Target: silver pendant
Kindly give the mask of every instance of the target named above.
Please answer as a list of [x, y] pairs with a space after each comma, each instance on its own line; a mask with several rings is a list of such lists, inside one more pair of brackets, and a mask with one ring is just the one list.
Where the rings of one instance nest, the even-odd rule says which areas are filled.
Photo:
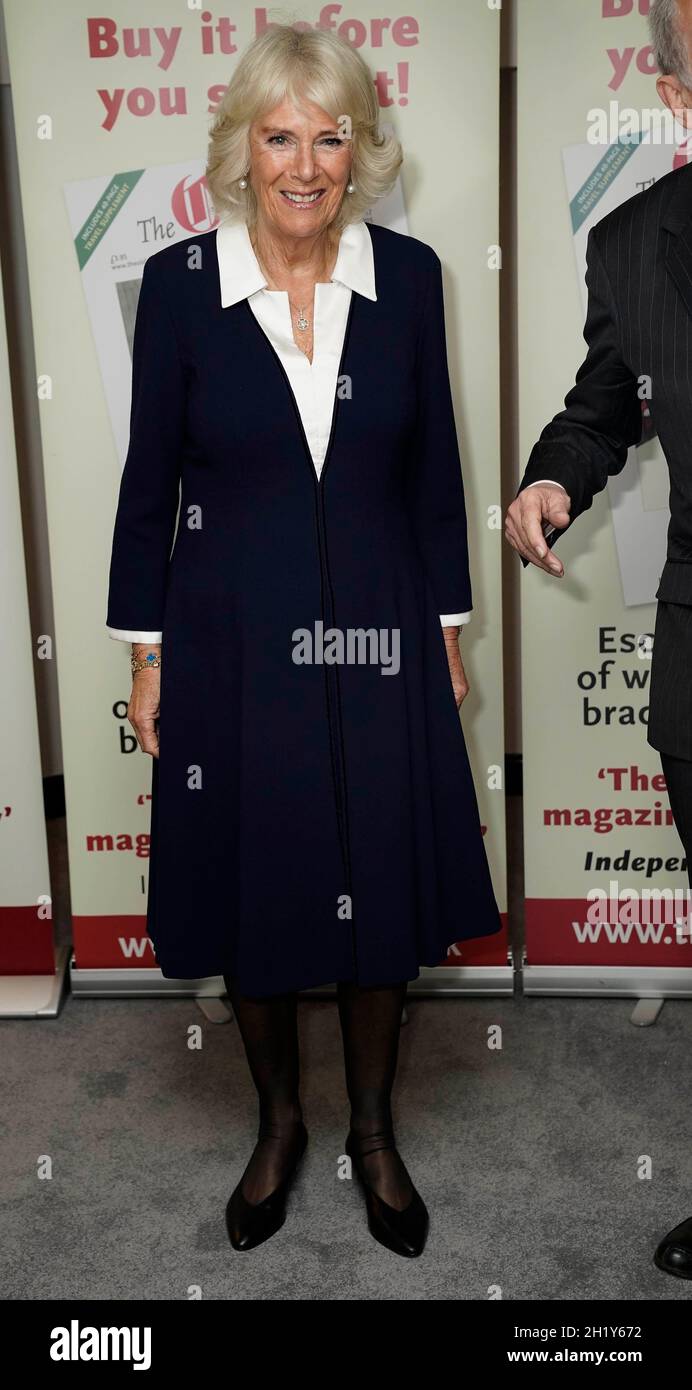
[[303, 330], [307, 329], [309, 326], [309, 322], [306, 318], [303, 310], [301, 310], [296, 321], [298, 329]]

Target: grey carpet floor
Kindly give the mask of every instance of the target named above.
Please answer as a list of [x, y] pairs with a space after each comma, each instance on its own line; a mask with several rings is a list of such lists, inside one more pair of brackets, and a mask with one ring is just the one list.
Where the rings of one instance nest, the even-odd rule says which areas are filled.
[[[641, 1030], [630, 1025], [630, 1000], [413, 998], [402, 1034], [394, 1110], [399, 1147], [431, 1213], [430, 1236], [422, 1258], [405, 1261], [374, 1243], [367, 1230], [363, 1200], [356, 1182], [338, 1178], [348, 1120], [336, 1004], [307, 998], [300, 1005], [303, 1103], [311, 1138], [282, 1230], [266, 1245], [244, 1255], [231, 1250], [224, 1227], [224, 1205], [256, 1139], [256, 1102], [236, 1024], [209, 1024], [191, 1000], [67, 1000], [56, 1021], [0, 1021], [0, 1298], [188, 1299], [289, 1300], [486, 1300], [494, 1288], [507, 1300], [683, 1300], [692, 1298], [692, 1284], [660, 1274], [650, 1260], [658, 1238], [692, 1210], [691, 1124], [687, 1069], [692, 1051], [692, 1002], [668, 1001], [655, 1027]], [[70, 900], [64, 817], [48, 821], [56, 940], [70, 940]], [[522, 941], [521, 798], [507, 800], [510, 858], [509, 891], [515, 943]], [[488, 1029], [499, 1023], [503, 1031], [502, 1051], [488, 1050]], [[651, 1179], [638, 1177], [643, 1157], [651, 1160]], [[36, 1175], [49, 1159], [51, 1178]]]
[[[399, 1146], [432, 1216], [428, 1246], [419, 1260], [403, 1260], [375, 1244], [367, 1230], [362, 1196], [355, 1182], [338, 1178], [348, 1116], [335, 1002], [305, 998], [300, 1007], [304, 1107], [311, 1138], [284, 1227], [270, 1243], [246, 1255], [233, 1252], [226, 1238], [223, 1208], [255, 1141], [255, 1101], [236, 1024], [209, 1024], [191, 1000], [68, 1000], [56, 1021], [0, 1022], [0, 1296], [6, 1299], [187, 1299], [198, 1288], [205, 1299], [270, 1300], [485, 1300], [498, 1285], [504, 1299], [682, 1300], [692, 1298], [692, 1284], [659, 1274], [650, 1259], [659, 1235], [692, 1211], [691, 1126], [687, 1069], [692, 1051], [692, 1010], [686, 1001], [668, 1002], [654, 1028], [632, 1027], [628, 1000], [412, 999], [402, 1033], [395, 1110]], [[489, 1051], [486, 1030], [499, 1023], [504, 1031], [502, 1051]], [[643, 1155], [652, 1161], [651, 1179], [637, 1176]], [[44, 1159], [50, 1159], [52, 1177], [36, 1176]], [[196, 1027], [201, 1029], [201, 1048], [188, 1045]]]

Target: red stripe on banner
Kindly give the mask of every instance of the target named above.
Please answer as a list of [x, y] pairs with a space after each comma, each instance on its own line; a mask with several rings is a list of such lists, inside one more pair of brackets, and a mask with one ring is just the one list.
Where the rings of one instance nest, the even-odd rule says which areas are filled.
[[461, 941], [452, 947], [447, 957], [441, 964], [445, 966], [503, 966], [508, 964], [508, 926], [507, 913], [499, 913], [503, 924], [503, 930], [489, 937], [483, 937]]
[[73, 916], [73, 944], [76, 966], [83, 969], [118, 968], [129, 966], [136, 968], [158, 968], [152, 944], [146, 932], [146, 918], [144, 914], [131, 915]]
[[[144, 915], [73, 916], [73, 943], [76, 966], [83, 969], [118, 968], [130, 965], [135, 968], [156, 968], [157, 964], [152, 945], [146, 933], [146, 919]], [[462, 941], [453, 947], [446, 959], [441, 962], [442, 966], [507, 965], [508, 939], [507, 914], [502, 912], [503, 930], [494, 936]]]
[[617, 907], [609, 911], [610, 921], [593, 921], [594, 903], [580, 898], [570, 899], [527, 899], [524, 908], [527, 965], [615, 965], [683, 967], [692, 966], [692, 941], [689, 935], [677, 934], [674, 922], [657, 921], [654, 914], [656, 905], [651, 903], [651, 920], [630, 921], [627, 913], [633, 904], [625, 899], [619, 901], [620, 921]]
[[52, 975], [55, 970], [52, 923], [50, 919], [37, 917], [37, 907], [35, 903], [28, 906], [0, 906], [0, 975]]

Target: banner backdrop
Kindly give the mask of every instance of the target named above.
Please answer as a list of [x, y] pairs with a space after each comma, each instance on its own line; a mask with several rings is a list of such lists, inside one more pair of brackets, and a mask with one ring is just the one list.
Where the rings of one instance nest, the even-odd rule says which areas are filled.
[[[130, 685], [129, 644], [113, 641], [105, 632], [107, 574], [119, 479], [127, 448], [132, 336], [142, 265], [165, 241], [212, 229], [215, 224], [203, 176], [208, 126], [242, 48], [267, 22], [290, 20], [337, 29], [357, 46], [374, 71], [384, 121], [393, 125], [405, 147], [401, 185], [372, 215], [435, 246], [445, 270], [449, 356], [465, 472], [475, 609], [462, 642], [473, 693], [464, 704], [463, 723], [476, 779], [498, 904], [505, 908], [502, 675], [501, 669], [497, 270], [492, 251], [497, 240], [499, 14], [486, 5], [440, 0], [408, 15], [388, 19], [375, 3], [309, 5], [286, 13], [238, 2], [226, 13], [164, 0], [118, 0], [97, 12], [84, 0], [48, 7], [40, 0], [5, 0], [5, 6], [37, 355], [51, 385], [41, 410], [56, 621], [75, 951], [80, 968], [156, 966], [145, 928], [151, 763], [139, 750], [126, 716]], [[453, 948], [447, 964], [507, 964], [506, 936]], [[463, 164], [448, 162], [461, 130], [474, 133], [464, 140]], [[459, 915], [463, 920], [465, 896], [459, 884]]]
[[[0, 682], [0, 975], [52, 975], [55, 968], [49, 871], [41, 777], [41, 768], [24, 555], [2, 286], [0, 277], [0, 668], [2, 675]], [[49, 635], [39, 641], [41, 658], [52, 659]]]
[[[689, 933], [675, 924], [685, 922], [687, 877], [683, 848], [673, 824], [658, 754], [645, 742], [656, 590], [666, 551], [668, 475], [660, 447], [650, 434], [645, 400], [643, 445], [631, 451], [627, 466], [558, 543], [567, 576], [558, 582], [531, 567], [522, 575], [523, 718], [527, 988], [541, 988], [541, 967], [552, 967], [552, 984], [586, 988], [592, 966], [600, 988], [609, 988], [608, 967], [614, 967], [621, 987], [628, 967], [650, 972], [650, 982], [692, 963]], [[522, 469], [543, 426], [559, 411], [585, 353], [585, 250], [589, 228], [615, 207], [688, 158], [683, 132], [666, 145], [647, 135], [646, 109], [660, 109], [647, 24], [648, 0], [522, 0], [518, 17], [519, 126], [519, 336]], [[587, 895], [596, 890], [606, 895], [599, 908]], [[627, 123], [643, 137], [624, 141]], [[668, 905], [654, 901], [658, 893], [668, 894]]]

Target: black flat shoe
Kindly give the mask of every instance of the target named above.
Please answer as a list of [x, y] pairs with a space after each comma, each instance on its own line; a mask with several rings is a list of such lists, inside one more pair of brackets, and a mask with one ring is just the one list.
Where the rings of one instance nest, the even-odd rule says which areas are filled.
[[692, 1218], [688, 1218], [681, 1223], [665, 1236], [658, 1246], [654, 1256], [654, 1262], [659, 1269], [669, 1274], [686, 1279], [692, 1279]]
[[242, 1177], [227, 1203], [225, 1216], [228, 1235], [234, 1250], [249, 1251], [272, 1237], [284, 1223], [286, 1215], [286, 1199], [300, 1161], [307, 1145], [308, 1134], [305, 1126], [301, 1121], [299, 1127], [300, 1133], [299, 1148], [290, 1170], [281, 1184], [259, 1203], [249, 1203], [242, 1192]]
[[359, 1159], [381, 1148], [396, 1148], [393, 1138], [385, 1143], [379, 1143], [369, 1149], [361, 1148], [350, 1130], [346, 1140], [345, 1151], [351, 1159], [365, 1196], [369, 1230], [374, 1239], [394, 1253], [407, 1257], [417, 1257], [422, 1253], [427, 1237], [429, 1218], [424, 1202], [414, 1186], [412, 1199], [403, 1211], [393, 1208], [380, 1197], [369, 1184]]

